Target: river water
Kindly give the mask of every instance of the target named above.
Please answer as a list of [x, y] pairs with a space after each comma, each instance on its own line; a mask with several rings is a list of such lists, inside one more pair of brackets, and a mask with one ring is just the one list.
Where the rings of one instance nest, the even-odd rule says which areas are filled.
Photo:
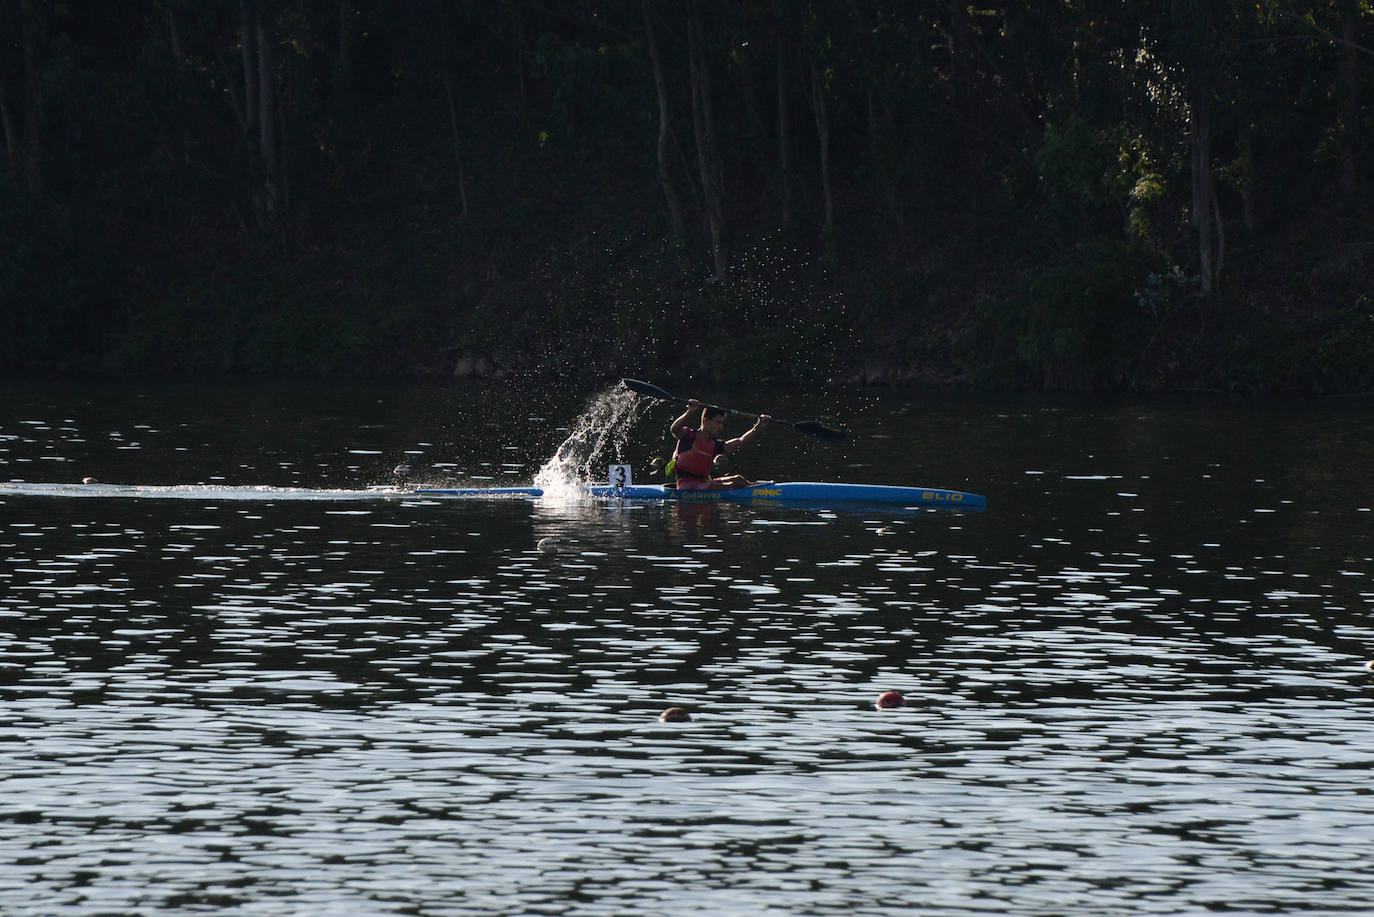
[[[0, 386], [0, 913], [11, 914], [1171, 914], [1365, 911], [1374, 894], [1366, 863], [1374, 833], [1373, 516], [1374, 421], [1367, 402], [915, 396], [755, 391], [697, 394], [795, 419], [813, 416], [850, 427], [851, 442], [831, 446], [776, 428], [740, 464], [755, 477], [929, 485], [985, 493], [986, 512], [585, 503], [567, 499], [420, 499], [393, 484], [527, 484], [559, 448], [591, 469], [621, 459], [641, 480], [674, 409], [593, 392], [304, 386], [43, 385]], [[618, 434], [599, 441], [578, 426], [590, 410]], [[874, 709], [882, 691], [902, 691], [906, 707]], [[690, 710], [690, 722], [660, 723], [668, 706]]]

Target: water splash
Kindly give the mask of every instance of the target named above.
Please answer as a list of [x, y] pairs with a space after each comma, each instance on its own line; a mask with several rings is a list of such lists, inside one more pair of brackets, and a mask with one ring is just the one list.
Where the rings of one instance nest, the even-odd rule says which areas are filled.
[[621, 462], [633, 428], [652, 403], [620, 385], [616, 384], [594, 397], [574, 423], [569, 434], [551, 457], [534, 476], [534, 484], [543, 489], [545, 498], [561, 501], [579, 500], [585, 497], [584, 484], [604, 482], [608, 465], [613, 461]]

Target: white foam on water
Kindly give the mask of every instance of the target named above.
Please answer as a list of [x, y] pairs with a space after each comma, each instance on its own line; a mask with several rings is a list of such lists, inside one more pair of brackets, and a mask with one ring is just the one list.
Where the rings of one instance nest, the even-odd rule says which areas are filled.
[[257, 485], [206, 484], [169, 485], [45, 483], [0, 482], [0, 496], [83, 498], [117, 498], [242, 501], [324, 501], [375, 500], [407, 495], [407, 491], [399, 488], [374, 486], [366, 489], [319, 489]]
[[569, 433], [553, 455], [534, 476], [534, 485], [543, 489], [545, 500], [568, 502], [586, 500], [585, 484], [605, 482], [608, 465], [620, 460], [635, 425], [653, 402], [642, 398], [623, 386], [616, 384], [594, 397], [578, 418], [571, 424]]

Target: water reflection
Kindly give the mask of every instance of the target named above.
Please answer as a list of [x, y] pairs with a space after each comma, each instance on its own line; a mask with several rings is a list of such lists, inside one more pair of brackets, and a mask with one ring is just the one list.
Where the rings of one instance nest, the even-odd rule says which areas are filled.
[[[11, 487], [0, 494], [0, 820], [0, 910], [74, 915], [149, 911], [440, 913], [1154, 913], [1362, 909], [1372, 889], [1362, 867], [1369, 798], [1371, 540], [1366, 501], [1347, 493], [1325, 450], [1340, 445], [1353, 465], [1369, 457], [1368, 421], [1342, 408], [1269, 412], [1194, 404], [1054, 405], [1023, 401], [855, 405], [856, 442], [838, 455], [809, 455], [818, 477], [906, 475], [988, 491], [995, 509], [979, 515], [846, 513], [731, 505], [623, 505], [544, 500], [444, 501], [367, 493], [371, 464], [394, 466], [386, 441], [436, 443], [372, 406], [310, 425], [302, 408], [250, 408], [221, 392], [224, 410], [282, 438], [267, 458], [233, 445], [236, 426], [177, 426], [183, 407], [146, 393], [136, 428], [98, 396], [82, 404], [22, 404], [0, 420], [0, 476], [28, 483], [74, 479], [50, 467], [115, 468], [100, 479], [172, 487], [205, 477], [205, 490], [171, 500], [113, 492], [87, 500]], [[511, 459], [502, 433], [448, 457], [467, 473]], [[232, 472], [213, 483], [174, 447], [195, 442]], [[691, 723], [659, 723], [658, 712], [675, 704], [692, 710]], [[909, 705], [877, 712], [875, 697], [899, 689]], [[941, 443], [908, 435], [918, 424], [943, 431]]]

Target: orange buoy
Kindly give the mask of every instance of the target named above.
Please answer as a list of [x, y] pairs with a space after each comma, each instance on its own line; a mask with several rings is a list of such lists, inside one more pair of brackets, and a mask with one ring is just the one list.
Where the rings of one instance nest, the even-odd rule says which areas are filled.
[[880, 695], [875, 703], [876, 709], [890, 709], [904, 706], [906, 702], [902, 694], [896, 691], [889, 690], [884, 692]]

